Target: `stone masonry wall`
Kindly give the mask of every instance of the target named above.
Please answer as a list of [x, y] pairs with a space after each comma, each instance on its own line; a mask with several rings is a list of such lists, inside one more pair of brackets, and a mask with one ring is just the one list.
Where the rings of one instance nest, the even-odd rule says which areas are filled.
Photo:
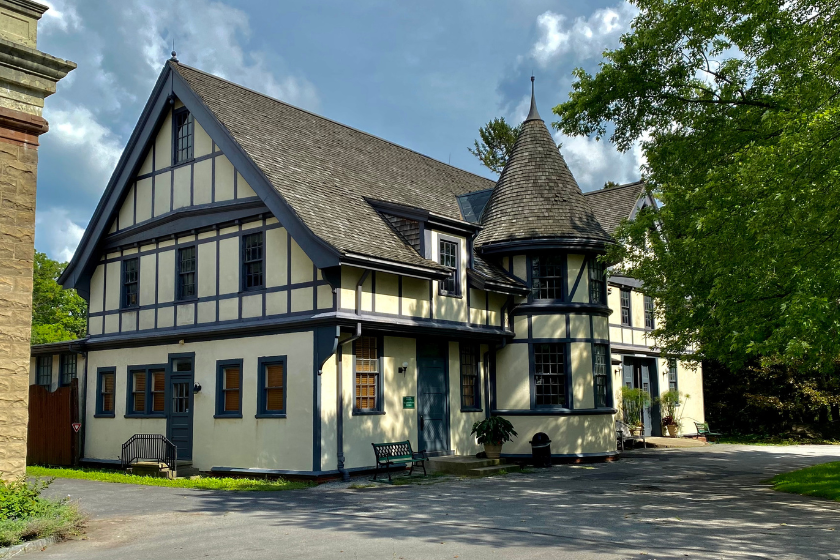
[[17, 145], [0, 141], [0, 477], [13, 478], [25, 474], [26, 442], [28, 415], [28, 398], [34, 243], [36, 181], [38, 153], [36, 145]]

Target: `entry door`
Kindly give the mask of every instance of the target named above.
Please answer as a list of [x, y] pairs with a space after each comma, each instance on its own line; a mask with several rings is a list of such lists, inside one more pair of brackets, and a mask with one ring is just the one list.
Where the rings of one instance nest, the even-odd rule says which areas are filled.
[[417, 401], [419, 429], [418, 437], [420, 449], [431, 453], [448, 451], [448, 436], [449, 432], [448, 417], [447, 386], [447, 343], [437, 341], [418, 342], [418, 390]]
[[167, 438], [177, 446], [178, 460], [192, 460], [193, 430], [193, 397], [194, 375], [192, 358], [174, 358], [171, 363], [171, 369], [169, 391], [169, 404], [167, 418]]

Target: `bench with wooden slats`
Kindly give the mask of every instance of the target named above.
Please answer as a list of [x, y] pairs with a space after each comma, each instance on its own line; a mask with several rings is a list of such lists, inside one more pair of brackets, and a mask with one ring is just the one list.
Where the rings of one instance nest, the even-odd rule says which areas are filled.
[[724, 434], [713, 432], [711, 431], [707, 422], [699, 423], [701, 422], [694, 422], [697, 432], [697, 437], [706, 437], [707, 439], [710, 437], [714, 437], [714, 438], [722, 436]]
[[376, 471], [374, 475], [374, 480], [376, 480], [380, 468], [387, 470], [389, 482], [391, 479], [390, 467], [398, 465], [410, 465], [409, 475], [411, 475], [415, 466], [420, 466], [423, 470], [424, 477], [426, 473], [425, 465], [426, 455], [425, 451], [413, 452], [410, 441], [406, 440], [401, 442], [381, 443], [372, 443], [376, 459]]

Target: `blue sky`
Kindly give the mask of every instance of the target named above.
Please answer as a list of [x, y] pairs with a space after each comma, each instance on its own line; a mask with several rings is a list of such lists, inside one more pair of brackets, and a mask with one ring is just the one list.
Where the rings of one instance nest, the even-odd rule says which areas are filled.
[[[555, 120], [551, 108], [569, 96], [572, 69], [579, 66], [595, 72], [604, 49], [614, 48], [632, 20], [634, 8], [624, 2], [523, 0], [513, 1], [319, 1], [305, 0], [223, 2], [204, 0], [52, 0], [39, 26], [39, 49], [76, 62], [80, 66], [59, 84], [57, 93], [46, 100], [45, 115], [51, 131], [41, 138], [35, 247], [64, 262], [71, 257], [174, 42], [181, 61], [483, 176], [494, 177], [468, 151], [480, 126], [498, 115], [518, 124], [527, 114], [531, 72], [536, 75], [538, 110], [547, 122]], [[638, 179], [642, 158], [638, 148], [622, 155], [606, 142], [554, 135], [583, 191], [600, 188], [605, 181], [627, 182]]]

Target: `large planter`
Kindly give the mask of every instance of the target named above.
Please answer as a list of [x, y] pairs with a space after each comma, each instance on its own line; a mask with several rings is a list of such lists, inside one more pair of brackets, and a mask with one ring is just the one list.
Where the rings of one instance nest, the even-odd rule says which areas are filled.
[[636, 427], [631, 427], [631, 435], [635, 437], [638, 437], [642, 435], [643, 427], [641, 426], [634, 426]]
[[487, 459], [499, 459], [501, 454], [502, 444], [493, 444], [485, 443], [484, 448]]
[[670, 424], [666, 426], [669, 437], [676, 438], [677, 436], [677, 425], [673, 424]]

